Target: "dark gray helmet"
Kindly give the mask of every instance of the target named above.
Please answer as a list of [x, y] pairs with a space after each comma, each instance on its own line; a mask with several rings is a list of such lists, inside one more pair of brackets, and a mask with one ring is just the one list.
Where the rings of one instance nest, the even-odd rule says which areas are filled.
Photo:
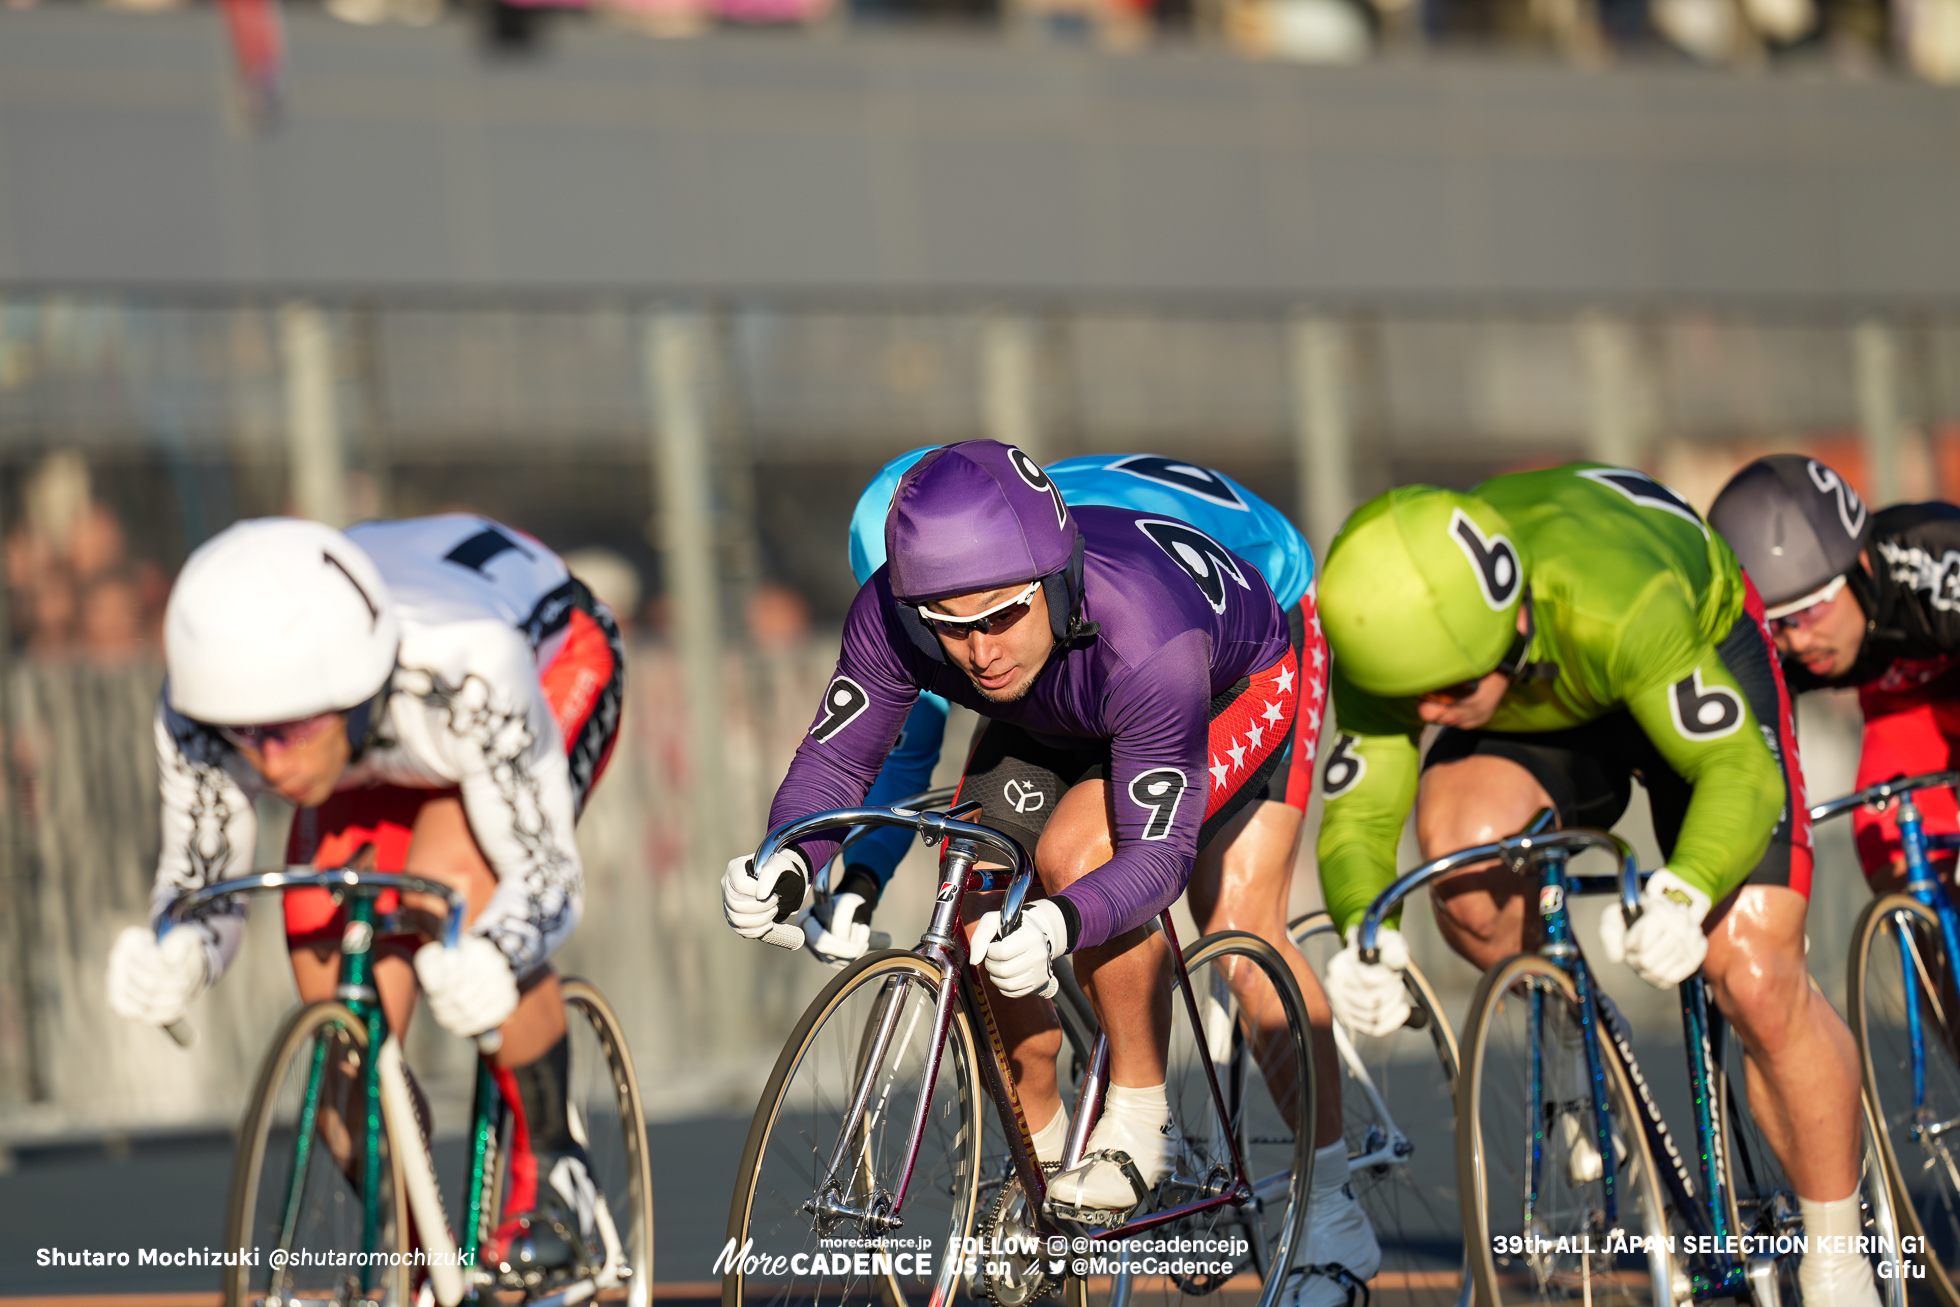
[[1735, 551], [1770, 611], [1812, 594], [1856, 568], [1869, 534], [1869, 512], [1857, 494], [1835, 470], [1820, 462], [1800, 455], [1780, 454], [1759, 459], [1740, 470], [1720, 492], [1710, 510], [1709, 520]]

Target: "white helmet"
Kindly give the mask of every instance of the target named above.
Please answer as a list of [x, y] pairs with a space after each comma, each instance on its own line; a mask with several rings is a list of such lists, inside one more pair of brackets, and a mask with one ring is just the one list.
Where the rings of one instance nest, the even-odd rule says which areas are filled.
[[169, 599], [164, 626], [170, 704], [179, 714], [215, 725], [255, 725], [294, 720], [361, 705], [381, 690], [395, 667], [400, 627], [390, 593], [371, 557], [339, 531], [316, 522], [284, 517], [238, 522], [194, 551], [181, 571]]

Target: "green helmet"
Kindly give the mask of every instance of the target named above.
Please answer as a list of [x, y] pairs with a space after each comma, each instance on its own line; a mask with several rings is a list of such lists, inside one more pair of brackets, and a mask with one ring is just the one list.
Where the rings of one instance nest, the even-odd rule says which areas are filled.
[[1517, 610], [1524, 590], [1523, 564], [1506, 521], [1494, 508], [1476, 497], [1427, 486], [1398, 487], [1366, 503], [1350, 517], [1330, 547], [1319, 584], [1319, 612], [1327, 639], [1348, 682], [1381, 697], [1410, 697], [1487, 675], [1500, 664], [1515, 638]]

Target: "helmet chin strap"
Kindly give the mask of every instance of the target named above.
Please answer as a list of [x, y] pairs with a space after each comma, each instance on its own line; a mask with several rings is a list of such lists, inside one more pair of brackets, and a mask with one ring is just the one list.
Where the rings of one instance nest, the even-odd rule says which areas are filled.
[[344, 726], [350, 748], [349, 765], [359, 762], [365, 753], [376, 741], [385, 703], [392, 690], [392, 669], [389, 677], [376, 692], [366, 700], [346, 710], [344, 714]]
[[1086, 544], [1084, 538], [1078, 534], [1074, 544], [1071, 560], [1067, 567], [1042, 579], [1044, 595], [1047, 601], [1051, 630], [1058, 644], [1065, 646], [1099, 634], [1100, 625], [1085, 619], [1082, 615], [1084, 565]]

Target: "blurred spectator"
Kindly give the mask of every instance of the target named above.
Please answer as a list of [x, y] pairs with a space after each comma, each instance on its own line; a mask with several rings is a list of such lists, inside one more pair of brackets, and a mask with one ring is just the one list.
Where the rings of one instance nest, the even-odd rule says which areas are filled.
[[796, 591], [777, 582], [767, 582], [757, 587], [747, 604], [747, 624], [750, 637], [756, 650], [765, 653], [782, 653], [808, 637], [811, 625], [809, 603]]
[[157, 647], [168, 584], [155, 562], [129, 560], [125, 531], [112, 510], [93, 496], [87, 465], [78, 453], [64, 450], [46, 456], [25, 484], [19, 525], [5, 538], [5, 563], [14, 641], [38, 657], [77, 655], [109, 660], [128, 659]]
[[624, 557], [609, 549], [595, 546], [572, 551], [562, 556], [570, 572], [588, 587], [597, 599], [609, 608], [624, 631], [632, 628], [640, 607], [642, 584], [637, 570]]

